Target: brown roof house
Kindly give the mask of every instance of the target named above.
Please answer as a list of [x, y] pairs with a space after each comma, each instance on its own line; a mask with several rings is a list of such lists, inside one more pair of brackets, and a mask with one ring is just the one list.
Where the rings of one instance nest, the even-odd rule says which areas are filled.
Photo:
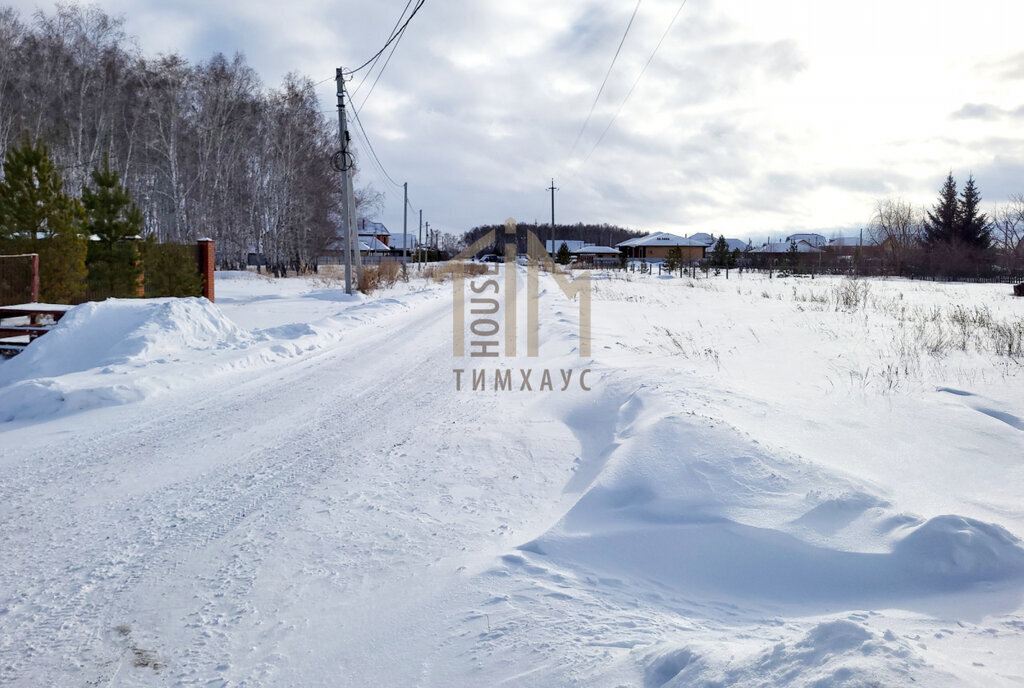
[[657, 232], [645, 236], [627, 240], [618, 244], [617, 247], [625, 251], [629, 258], [654, 262], [659, 262], [667, 258], [670, 251], [675, 248], [679, 248], [684, 263], [695, 262], [703, 259], [707, 248], [706, 244], [702, 241], [662, 232]]

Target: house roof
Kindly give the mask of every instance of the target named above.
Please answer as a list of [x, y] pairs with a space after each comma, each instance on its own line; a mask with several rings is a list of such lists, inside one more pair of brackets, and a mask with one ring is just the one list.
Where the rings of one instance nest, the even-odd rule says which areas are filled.
[[[749, 243], [742, 240], [736, 239], [725, 239], [729, 251], [731, 252], [737, 249], [741, 251], [745, 251]], [[713, 249], [714, 243], [707, 248]]]
[[558, 239], [553, 241], [549, 239], [550, 240], [546, 240], [546, 250], [550, 253], [556, 253], [564, 243], [571, 252], [586, 245], [586, 242], [581, 240], [564, 240]]
[[[409, 235], [399, 233], [391, 235], [390, 246], [392, 250], [402, 250], [406, 247], [410, 249], [416, 248], [419, 244], [415, 235], [411, 233], [407, 234]], [[405, 244], [405, 239], [408, 239], [407, 246]]]
[[696, 233], [687, 238], [700, 242], [705, 245], [708, 246], [712, 245], [716, 240], [713, 234], [706, 233]]
[[368, 220], [364, 220], [361, 224], [359, 232], [359, 236], [382, 236], [391, 234], [383, 223]]
[[632, 246], [651, 237], [659, 235], [663, 233], [659, 231], [649, 234], [631, 238], [616, 244], [617, 247], [625, 247]]
[[869, 238], [862, 239], [859, 237], [838, 237], [828, 241], [828, 246], [837, 247], [875, 246], [875, 242]]
[[795, 241], [805, 241], [812, 246], [821, 246], [826, 244], [827, 242], [826, 238], [822, 235], [815, 233], [797, 233], [786, 237], [786, 242]]
[[659, 232], [632, 243], [626, 245], [640, 247], [663, 246], [681, 246], [706, 247], [706, 244], [701, 241], [668, 233]]
[[[785, 242], [775, 242], [763, 245], [753, 250], [754, 253], [767, 253], [771, 254], [788, 253], [790, 250], [791, 244], [790, 240]], [[816, 248], [806, 241], [802, 240], [796, 240], [797, 252], [802, 253], [821, 253], [820, 249]]]
[[620, 254], [619, 250], [615, 248], [606, 246], [595, 246], [585, 246], [571, 252], [577, 254], [605, 254], [609, 253], [614, 254]]
[[372, 236], [361, 235], [359, 240], [361, 245], [360, 250], [364, 251], [379, 252], [388, 252], [390, 251], [389, 247], [379, 240]]

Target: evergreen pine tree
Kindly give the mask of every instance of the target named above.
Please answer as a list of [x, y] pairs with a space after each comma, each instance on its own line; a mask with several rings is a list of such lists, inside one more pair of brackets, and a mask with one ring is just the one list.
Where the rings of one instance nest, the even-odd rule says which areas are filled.
[[3, 163], [4, 179], [0, 184], [0, 238], [18, 250], [39, 254], [40, 272], [40, 299], [51, 302], [70, 302], [84, 295], [86, 272], [85, 264], [86, 242], [82, 234], [83, 210], [80, 203], [64, 193], [63, 182], [50, 157], [46, 144], [33, 145], [27, 133], [19, 146], [10, 148]]
[[87, 231], [99, 239], [90, 242], [87, 261], [89, 285], [91, 289], [113, 296], [136, 296], [142, 271], [138, 245], [134, 240], [142, 231], [142, 215], [132, 202], [128, 191], [121, 185], [118, 173], [110, 169], [109, 160], [105, 160], [103, 168], [92, 171], [92, 179], [95, 189], [83, 188], [82, 202], [87, 214]]
[[556, 254], [556, 263], [563, 265], [569, 264], [571, 257], [571, 252], [567, 246], [567, 244], [563, 242], [558, 250]]
[[723, 234], [718, 238], [718, 239], [712, 250], [712, 258], [713, 264], [717, 267], [727, 267], [729, 260], [729, 252], [728, 245]]
[[681, 248], [677, 247], [673, 247], [668, 253], [663, 266], [671, 273], [679, 268], [683, 260]]
[[950, 171], [940, 192], [939, 199], [933, 210], [928, 212], [925, 224], [924, 242], [931, 247], [942, 243], [951, 244], [956, 237], [959, 211], [956, 183]]
[[796, 241], [791, 239], [787, 254], [790, 268], [795, 269], [798, 263], [799, 255], [799, 249]]
[[979, 249], [987, 249], [990, 244], [990, 223], [987, 216], [980, 212], [981, 195], [977, 188], [972, 174], [965, 185], [960, 195], [955, 228], [955, 236], [958, 241], [968, 246]]

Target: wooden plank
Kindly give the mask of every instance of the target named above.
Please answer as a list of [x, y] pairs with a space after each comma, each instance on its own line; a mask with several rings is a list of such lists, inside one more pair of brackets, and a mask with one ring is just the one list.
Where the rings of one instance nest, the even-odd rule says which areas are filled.
[[51, 315], [56, 321], [74, 306], [71, 305], [31, 303], [25, 304], [17, 304], [0, 307], [0, 318], [39, 315]]
[[23, 336], [27, 335], [33, 338], [46, 334], [51, 329], [47, 327], [19, 326], [0, 326], [0, 338]]
[[47, 315], [52, 316], [56, 321], [65, 315], [67, 311], [61, 310], [39, 309], [29, 309], [13, 307], [2, 307], [0, 310], [0, 318], [19, 317], [38, 315]]

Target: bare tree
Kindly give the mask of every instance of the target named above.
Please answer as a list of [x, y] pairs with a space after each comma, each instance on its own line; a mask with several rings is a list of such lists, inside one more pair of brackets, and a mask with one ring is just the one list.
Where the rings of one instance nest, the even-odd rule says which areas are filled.
[[1011, 270], [1017, 270], [1024, 266], [1024, 194], [1014, 194], [1011, 198], [1009, 203], [996, 208], [994, 213], [993, 230], [992, 234], [995, 247], [999, 254], [1004, 267]]
[[[218, 240], [218, 257], [237, 266], [254, 251], [277, 263], [298, 268], [315, 265], [316, 258], [339, 232], [341, 176], [329, 163], [338, 145], [334, 118], [322, 112], [311, 79], [289, 74], [279, 88], [267, 89], [241, 56], [216, 55], [197, 65], [174, 53], [146, 59], [124, 30], [122, 21], [93, 6], [60, 3], [52, 13], [37, 12], [26, 24], [13, 9], [0, 10], [0, 156], [27, 131], [33, 141], [46, 141], [70, 193], [77, 194], [90, 172], [108, 158], [144, 214], [146, 232], [161, 241], [190, 242], [203, 235]], [[382, 196], [371, 188], [357, 190], [357, 211], [367, 215], [379, 209]]]
[[878, 200], [868, 229], [871, 239], [880, 247], [890, 270], [897, 273], [901, 272], [911, 252], [918, 247], [922, 233], [923, 219], [923, 212], [916, 209], [907, 201], [898, 198]]

